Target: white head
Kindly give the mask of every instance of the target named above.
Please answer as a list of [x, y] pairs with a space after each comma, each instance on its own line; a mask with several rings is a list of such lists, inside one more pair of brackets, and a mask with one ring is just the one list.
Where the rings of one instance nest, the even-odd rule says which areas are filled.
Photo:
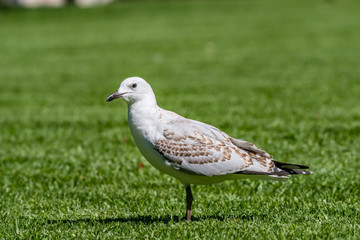
[[123, 99], [129, 104], [130, 104], [144, 100], [148, 103], [152, 104], [153, 103], [157, 104], [156, 103], [156, 101], [154, 93], [150, 85], [143, 79], [139, 77], [132, 77], [125, 79], [120, 85], [119, 89], [117, 91], [107, 97], [106, 101], [108, 102], [118, 98], [122, 98]]

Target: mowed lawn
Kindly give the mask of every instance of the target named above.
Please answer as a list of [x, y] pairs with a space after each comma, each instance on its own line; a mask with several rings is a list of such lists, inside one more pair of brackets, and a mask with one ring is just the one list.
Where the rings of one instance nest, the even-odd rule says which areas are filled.
[[[61, 9], [4, 9], [0, 10], [0, 239], [72, 238], [81, 239], [161, 238], [192, 239], [358, 239], [360, 235], [360, 29], [360, 4], [356, 1], [234, 1], [127, 1], [93, 9], [79, 9], [72, 7]], [[190, 118], [214, 125], [232, 136], [250, 141], [270, 153], [279, 161], [309, 165], [314, 174], [309, 176], [296, 176], [285, 182], [271, 182], [256, 180], [231, 181], [215, 185], [194, 187], [193, 222], [185, 222], [185, 189], [178, 181], [157, 171], [141, 156], [130, 134], [127, 123], [127, 105], [120, 100], [105, 104], [106, 97], [117, 89], [123, 78], [140, 75], [152, 85], [159, 105]]]

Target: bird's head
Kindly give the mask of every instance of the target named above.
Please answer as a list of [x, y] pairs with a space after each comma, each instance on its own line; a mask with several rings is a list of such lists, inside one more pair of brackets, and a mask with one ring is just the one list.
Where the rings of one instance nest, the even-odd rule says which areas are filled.
[[156, 104], [155, 96], [151, 87], [145, 80], [139, 77], [131, 77], [126, 79], [120, 84], [120, 85], [119, 89], [115, 92], [109, 95], [107, 99], [105, 100], [108, 102], [118, 98], [120, 98], [124, 99], [127, 103], [131, 104], [142, 100], [151, 101], [149, 102], [155, 101]]

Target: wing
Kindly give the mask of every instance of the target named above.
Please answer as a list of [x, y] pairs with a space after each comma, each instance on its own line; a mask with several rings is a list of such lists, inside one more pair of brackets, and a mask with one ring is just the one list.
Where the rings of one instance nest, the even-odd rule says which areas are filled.
[[191, 135], [195, 131], [200, 132], [204, 135], [214, 139], [228, 143], [232, 142], [231, 143], [240, 148], [266, 157], [272, 158], [272, 156], [267, 153], [249, 142], [239, 139], [236, 139], [231, 137], [222, 131], [215, 127], [211, 125], [194, 120], [188, 119], [170, 111], [164, 110], [173, 117], [178, 117], [174, 120], [168, 122], [168, 127], [173, 130], [168, 132], [176, 131], [176, 135], [180, 137], [186, 135]]
[[212, 126], [192, 120], [183, 118], [178, 118], [168, 123], [164, 129], [161, 137], [155, 141], [155, 147], [174, 168], [191, 173], [199, 175], [210, 176], [222, 175], [241, 172], [246, 173], [246, 172], [268, 174], [273, 172], [277, 169], [270, 155], [259, 149], [247, 142], [231, 138], [223, 132]]

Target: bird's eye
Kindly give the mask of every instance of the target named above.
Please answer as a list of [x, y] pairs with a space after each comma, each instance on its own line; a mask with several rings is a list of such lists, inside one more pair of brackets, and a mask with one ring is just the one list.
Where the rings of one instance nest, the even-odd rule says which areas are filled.
[[134, 82], [131, 86], [131, 88], [136, 88], [137, 86], [136, 82], [135, 84]]

